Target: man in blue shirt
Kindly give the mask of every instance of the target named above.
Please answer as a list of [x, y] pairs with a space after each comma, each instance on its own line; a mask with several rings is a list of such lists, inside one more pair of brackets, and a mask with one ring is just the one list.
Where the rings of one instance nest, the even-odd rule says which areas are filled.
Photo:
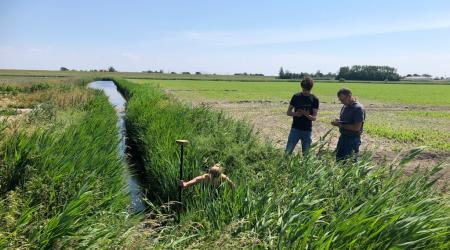
[[359, 148], [361, 144], [361, 135], [363, 131], [363, 126], [366, 116], [364, 107], [352, 96], [352, 92], [348, 89], [343, 88], [336, 93], [338, 97], [343, 106], [340, 113], [340, 118], [335, 120], [331, 122], [332, 125], [339, 127], [340, 135], [336, 149], [336, 160], [339, 161], [346, 159], [352, 156], [353, 154], [357, 156], [359, 152]]

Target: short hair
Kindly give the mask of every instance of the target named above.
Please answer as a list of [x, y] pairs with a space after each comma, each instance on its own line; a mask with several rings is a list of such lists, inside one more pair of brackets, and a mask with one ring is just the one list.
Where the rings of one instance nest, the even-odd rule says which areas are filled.
[[346, 88], [344, 88], [340, 89], [337, 93], [337, 96], [343, 95], [346, 96], [352, 96], [352, 94], [351, 90]]
[[308, 76], [304, 78], [301, 82], [301, 84], [300, 82], [302, 88], [309, 91], [310, 90], [313, 88], [314, 83], [312, 78]]
[[208, 172], [209, 173], [211, 177], [216, 178], [217, 178], [221, 175], [222, 171], [221, 165], [222, 164], [218, 163], [216, 164], [209, 169]]

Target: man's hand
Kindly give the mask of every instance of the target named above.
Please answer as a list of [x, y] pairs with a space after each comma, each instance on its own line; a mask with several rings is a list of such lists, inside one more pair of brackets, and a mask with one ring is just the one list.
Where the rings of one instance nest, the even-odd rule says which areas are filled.
[[294, 112], [294, 116], [299, 117], [303, 115], [303, 110], [300, 109]]
[[304, 115], [306, 115], [307, 112], [304, 110], [301, 109], [297, 110], [294, 114], [296, 115], [294, 116], [300, 117]]
[[183, 188], [181, 189], [185, 188], [185, 182], [183, 180], [179, 180], [179, 187]]
[[332, 121], [331, 120], [331, 125], [335, 126], [339, 126], [340, 125], [339, 120], [340, 119], [336, 119]]

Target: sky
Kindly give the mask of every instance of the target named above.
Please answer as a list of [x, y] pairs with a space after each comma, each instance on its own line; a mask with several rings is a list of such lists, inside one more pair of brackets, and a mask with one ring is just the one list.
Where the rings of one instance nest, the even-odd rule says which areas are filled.
[[341, 66], [362, 65], [387, 65], [397, 68], [400, 74], [405, 75], [410, 73], [429, 74], [436, 76], [450, 76], [450, 1], [389, 0], [365, 1], [358, 0], [276, 1], [237, 1], [233, 0], [223, 1], [171, 1], [108, 1], [94, 0], [62, 1], [0, 0], [0, 69], [46, 69], [57, 70], [62, 66], [77, 70], [103, 69], [112, 66], [121, 71], [159, 70], [180, 72], [184, 71], [209, 73], [230, 74], [239, 72], [260, 73], [271, 75], [277, 74], [280, 67], [295, 72], [337, 72]]

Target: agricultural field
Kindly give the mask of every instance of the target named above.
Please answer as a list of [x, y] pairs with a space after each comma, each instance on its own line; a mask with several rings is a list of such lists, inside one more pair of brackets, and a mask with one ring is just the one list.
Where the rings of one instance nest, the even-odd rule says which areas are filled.
[[[336, 95], [337, 90], [343, 87], [350, 88], [358, 100], [365, 105], [367, 112], [367, 117], [363, 139], [363, 146], [368, 151], [375, 152], [375, 158], [392, 160], [403, 151], [419, 146], [427, 146], [426, 151], [414, 161], [419, 164], [427, 166], [442, 162], [448, 162], [450, 155], [450, 85], [363, 83], [356, 83], [320, 82], [315, 83], [313, 92], [320, 100], [320, 108], [318, 121], [315, 125], [313, 136], [316, 141], [333, 127], [328, 123], [338, 115], [341, 105], [338, 101]], [[292, 82], [262, 82], [208, 81], [156, 80], [132, 79], [133, 82], [158, 86], [177, 98], [195, 105], [208, 105], [223, 111], [237, 119], [243, 119], [252, 124], [269, 140], [281, 148], [285, 146], [292, 118], [285, 116], [290, 97], [300, 90], [299, 84]], [[336, 131], [332, 130], [332, 134], [336, 135]]]
[[86, 249], [151, 250], [167, 249], [390, 250], [450, 250], [450, 45], [450, 1], [326, 1], [198, 1], [0, 1], [0, 250]]
[[[236, 183], [235, 190], [225, 187], [212, 194], [199, 187], [184, 191], [185, 200], [180, 225], [171, 227], [168, 217], [159, 217], [168, 224], [145, 231], [146, 236], [151, 238], [150, 248], [219, 248], [259, 247], [264, 248], [334, 248], [338, 249], [395, 247], [399, 248], [424, 247], [446, 248], [447, 243], [429, 241], [418, 235], [429, 231], [416, 231], [415, 225], [422, 228], [423, 222], [440, 221], [429, 218], [431, 210], [437, 213], [448, 209], [431, 204], [422, 204], [424, 197], [448, 197], [436, 189], [436, 173], [442, 170], [442, 166], [436, 166], [427, 171], [416, 171], [409, 177], [404, 177], [403, 167], [421, 150], [412, 150], [407, 157], [376, 167], [372, 161], [366, 157], [357, 163], [344, 166], [335, 163], [332, 154], [324, 148], [325, 142], [321, 142], [314, 152], [305, 158], [299, 156], [285, 157], [283, 151], [257, 136], [247, 123], [238, 121], [209, 107], [200, 105], [192, 106], [177, 100], [151, 85], [121, 80], [115, 81], [128, 100], [126, 120], [132, 145], [137, 145], [137, 155], [146, 175], [149, 179], [147, 192], [153, 201], [160, 201], [165, 209], [171, 205], [164, 202], [176, 200], [176, 184], [172, 181], [177, 178], [178, 164], [178, 147], [173, 140], [177, 138], [188, 138], [191, 142], [186, 154], [188, 165], [183, 174], [191, 178], [203, 172], [214, 162], [222, 162], [226, 172]], [[429, 237], [437, 237], [442, 234], [446, 242], [449, 235], [447, 227], [440, 233], [431, 233]], [[417, 220], [414, 214], [426, 214], [429, 219]], [[159, 224], [151, 219], [148, 224], [152, 225]], [[434, 224], [425, 226], [435, 228]]]
[[[329, 130], [328, 120], [334, 117], [339, 108], [333, 95], [341, 83], [318, 83], [315, 92], [321, 99], [321, 117], [317, 125], [316, 146], [308, 157], [297, 155], [286, 157], [283, 149], [290, 121], [285, 114], [288, 100], [299, 84], [288, 82], [266, 82], [230, 81], [138, 79], [124, 80], [130, 75], [117, 73], [77, 74], [56, 77], [55, 73], [20, 72], [15, 75], [0, 76], [0, 134], [0, 248], [12, 249], [57, 248], [171, 249], [176, 248], [213, 249], [260, 248], [317, 249], [418, 248], [449, 249], [449, 197], [441, 178], [446, 166], [428, 163], [428, 168], [417, 168], [404, 175], [404, 168], [424, 155], [436, 154], [441, 162], [449, 151], [448, 142], [440, 138], [448, 135], [449, 104], [445, 96], [448, 86], [441, 85], [425, 86], [441, 94], [425, 102], [416, 103], [396, 100], [390, 89], [380, 90], [386, 97], [363, 91], [365, 84], [347, 83], [369, 110], [368, 117], [379, 122], [366, 126], [367, 138], [396, 152], [406, 151], [400, 158], [382, 160], [366, 154], [356, 163], [336, 163], [330, 149], [334, 147], [333, 137], [318, 138]], [[237, 184], [235, 188], [225, 186], [212, 190], [199, 186], [182, 191], [181, 222], [177, 223], [178, 197], [179, 146], [175, 143], [175, 139], [189, 139], [185, 154], [184, 179], [190, 179], [205, 172], [213, 163], [221, 162], [225, 173]], [[87, 89], [87, 83], [102, 79], [112, 80], [127, 102], [124, 118], [128, 159], [124, 162], [119, 155], [118, 115], [102, 91]], [[131, 197], [127, 181], [129, 175], [136, 175], [148, 207], [140, 212], [130, 211]], [[417, 133], [433, 143], [425, 144], [409, 131], [420, 127], [418, 123], [431, 121], [437, 132], [433, 135]], [[407, 91], [402, 85], [376, 85]], [[409, 89], [411, 97], [422, 93]], [[412, 148], [427, 144], [426, 150]]]
[[[147, 78], [152, 79], [163, 79], [167, 80], [174, 79], [193, 80], [191, 79], [200, 80], [223, 81], [235, 80], [238, 81], [252, 81], [256, 80], [261, 81], [273, 81], [277, 78], [273, 76], [261, 76], [231, 75], [227, 75], [205, 74], [201, 75], [191, 74], [183, 74], [179, 73], [175, 74], [161, 73], [118, 72], [116, 72], [70, 71], [59, 71], [37, 70], [8, 70], [0, 69], [0, 79], [4, 79], [5, 77], [16, 78], [32, 77], [36, 79], [43, 78], [62, 78], [85, 77], [95, 77], [99, 75], [104, 76], [113, 77], [136, 78], [143, 79]], [[448, 84], [448, 82], [444, 82], [444, 84]]]
[[[289, 101], [292, 94], [298, 92], [300, 87], [298, 81], [292, 82], [275, 81], [269, 82], [265, 82], [255, 81], [251, 82], [229, 81], [208, 81], [186, 80], [160, 80], [132, 79], [133, 82], [140, 83], [150, 83], [155, 84], [167, 89], [179, 92], [179, 97], [185, 97], [201, 99], [208, 101], [226, 101], [230, 102], [245, 101], [269, 101], [274, 102]], [[355, 95], [368, 104], [395, 104], [400, 105], [407, 104], [415, 106], [425, 105], [430, 106], [446, 107], [450, 106], [450, 93], [448, 85], [404, 84], [364, 83], [352, 82], [348, 83], [328, 82], [316, 82], [313, 91], [320, 99], [322, 103], [333, 103], [337, 102], [336, 93], [340, 88], [345, 87], [352, 89]]]

